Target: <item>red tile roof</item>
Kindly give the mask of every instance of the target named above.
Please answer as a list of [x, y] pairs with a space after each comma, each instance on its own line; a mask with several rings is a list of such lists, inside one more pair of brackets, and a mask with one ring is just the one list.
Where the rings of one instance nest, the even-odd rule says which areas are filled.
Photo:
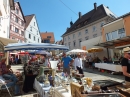
[[55, 42], [54, 33], [52, 32], [42, 32], [40, 33], [42, 40], [46, 39], [50, 39], [48, 38], [47, 37], [47, 36], [51, 36], [50, 41], [51, 42], [55, 43], [53, 42]]

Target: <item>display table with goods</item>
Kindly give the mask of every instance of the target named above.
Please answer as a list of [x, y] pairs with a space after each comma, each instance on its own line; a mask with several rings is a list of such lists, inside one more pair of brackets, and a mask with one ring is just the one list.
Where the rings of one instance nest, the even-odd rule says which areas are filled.
[[[102, 80], [92, 81], [92, 79], [90, 78], [82, 78], [82, 84], [81, 84], [84, 88], [84, 90], [83, 91], [79, 91], [81, 94], [81, 96], [73, 96], [76, 97], [126, 97], [128, 96], [124, 96], [119, 90], [120, 89], [109, 90], [108, 86], [109, 87], [114, 86], [118, 85], [116, 86], [123, 84], [115, 81], [109, 80]], [[76, 89], [73, 90], [76, 91]], [[130, 97], [129, 95], [128, 97]], [[85, 95], [82, 95], [83, 94]]]
[[122, 72], [122, 66], [121, 65], [117, 65], [108, 63], [95, 63], [95, 67], [101, 69], [112, 71], [117, 72]]

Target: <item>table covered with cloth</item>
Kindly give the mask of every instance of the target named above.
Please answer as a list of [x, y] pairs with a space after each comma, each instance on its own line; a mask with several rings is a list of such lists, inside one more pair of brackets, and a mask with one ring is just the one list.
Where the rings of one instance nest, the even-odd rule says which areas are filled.
[[39, 93], [40, 97], [49, 97], [49, 94], [48, 93], [51, 87], [52, 86], [46, 87], [44, 87], [44, 83], [41, 83], [36, 80], [38, 79], [35, 79], [34, 84], [34, 90], [35, 88], [38, 93]]
[[107, 63], [95, 63], [95, 66], [96, 68], [108, 70], [118, 72], [122, 72], [122, 66], [120, 65], [111, 64]]

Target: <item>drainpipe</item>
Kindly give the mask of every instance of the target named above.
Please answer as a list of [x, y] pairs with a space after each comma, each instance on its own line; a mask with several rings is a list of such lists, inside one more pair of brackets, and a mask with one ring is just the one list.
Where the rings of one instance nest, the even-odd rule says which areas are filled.
[[107, 48], [106, 47], [107, 51], [107, 56], [109, 60], [109, 49]]

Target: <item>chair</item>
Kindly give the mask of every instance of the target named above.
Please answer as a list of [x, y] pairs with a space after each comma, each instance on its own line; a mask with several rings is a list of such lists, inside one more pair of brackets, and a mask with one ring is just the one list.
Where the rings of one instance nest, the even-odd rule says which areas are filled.
[[[3, 83], [3, 82], [0, 78], [0, 83], [1, 81], [0, 86], [0, 91], [5, 90], [3, 89], [7, 89], [8, 93], [9, 93], [10, 97], [13, 97], [10, 92], [9, 89], [5, 83]], [[6, 88], [2, 88], [2, 87], [4, 84]]]

